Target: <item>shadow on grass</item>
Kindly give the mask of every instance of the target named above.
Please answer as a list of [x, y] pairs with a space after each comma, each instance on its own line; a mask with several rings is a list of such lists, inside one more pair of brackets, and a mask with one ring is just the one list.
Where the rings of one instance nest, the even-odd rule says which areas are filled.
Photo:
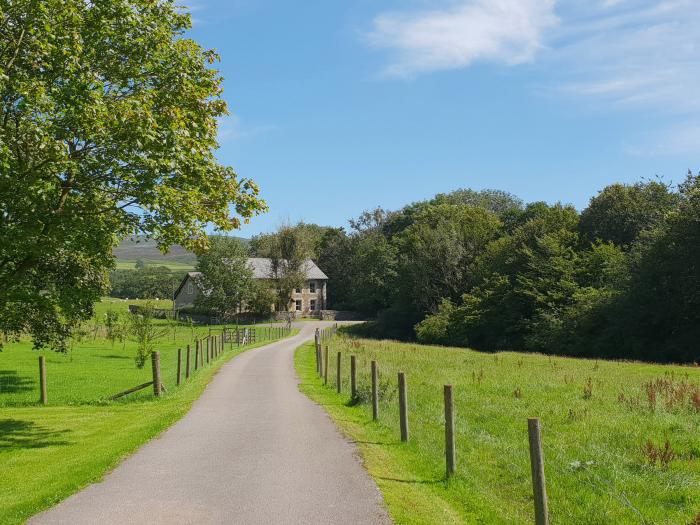
[[0, 395], [3, 394], [23, 392], [33, 390], [35, 387], [35, 380], [26, 376], [19, 376], [16, 371], [10, 370], [0, 370]]
[[124, 355], [113, 355], [96, 356], [103, 359], [130, 359], [134, 358], [132, 356]]
[[431, 485], [444, 484], [446, 479], [424, 480], [410, 480], [379, 476], [375, 476], [376, 478], [381, 480], [401, 483], [410, 484], [420, 484]]
[[66, 445], [71, 443], [64, 439], [58, 439], [66, 434], [68, 430], [55, 431], [44, 428], [31, 421], [12, 419], [0, 419], [0, 450], [9, 449], [32, 449]]
[[369, 441], [357, 440], [353, 440], [354, 443], [361, 444], [369, 445], [386, 446], [399, 446], [403, 444], [399, 442], [387, 441]]

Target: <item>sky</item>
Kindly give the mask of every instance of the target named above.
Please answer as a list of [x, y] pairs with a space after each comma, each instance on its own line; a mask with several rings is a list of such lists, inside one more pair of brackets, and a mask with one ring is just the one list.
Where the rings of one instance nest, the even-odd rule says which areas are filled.
[[608, 184], [660, 177], [673, 184], [682, 181], [688, 169], [700, 170], [700, 0], [348, 0], [188, 0], [194, 24], [189, 36], [222, 55], [218, 67], [224, 79], [224, 92], [231, 114], [220, 122], [218, 159], [257, 183], [271, 210], [243, 227], [241, 235], [250, 236], [299, 221], [344, 227], [348, 219], [378, 205], [390, 210], [458, 188], [501, 189], [527, 201], [565, 202], [584, 209], [590, 198]]

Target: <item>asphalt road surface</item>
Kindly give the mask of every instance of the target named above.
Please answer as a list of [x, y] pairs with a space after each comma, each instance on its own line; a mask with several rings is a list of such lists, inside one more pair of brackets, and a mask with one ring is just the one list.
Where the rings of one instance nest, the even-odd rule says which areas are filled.
[[361, 465], [355, 446], [342, 436], [324, 411], [298, 391], [293, 362], [294, 349], [312, 337], [317, 323], [302, 324], [302, 331], [295, 337], [245, 352], [225, 364], [187, 415], [160, 436], [145, 445], [105, 477], [103, 481], [90, 486], [51, 509], [31, 519], [30, 524], [108, 525], [113, 524], [390, 524], [377, 487]]

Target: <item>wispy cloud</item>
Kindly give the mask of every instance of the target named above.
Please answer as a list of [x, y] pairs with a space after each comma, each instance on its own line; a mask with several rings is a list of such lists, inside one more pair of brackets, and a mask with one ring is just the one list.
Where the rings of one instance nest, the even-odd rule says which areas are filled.
[[700, 110], [700, 4], [700, 0], [428, 0], [434, 9], [381, 13], [375, 18], [367, 39], [371, 45], [389, 50], [393, 57], [385, 72], [393, 75], [410, 76], [443, 70], [466, 68], [480, 61], [498, 63], [509, 66], [536, 61], [547, 69], [543, 73], [552, 87], [572, 95], [604, 98], [623, 105], [639, 105], [661, 107], [665, 109]]
[[563, 91], [572, 95], [597, 97], [624, 106], [661, 110], [665, 112], [682, 111], [700, 111], [700, 91], [697, 87], [700, 81], [700, 3], [696, 0], [620, 0], [616, 2], [607, 1], [597, 5], [593, 3], [582, 9], [566, 9], [575, 1], [561, 2], [563, 24], [551, 36], [552, 52], [544, 59], [555, 66], [556, 74], [551, 74], [551, 81]]
[[389, 49], [395, 53], [395, 59], [385, 72], [391, 75], [408, 76], [434, 71], [467, 67], [478, 61], [496, 62], [511, 65], [531, 61], [543, 45], [542, 38], [544, 31], [558, 23], [553, 11], [555, 0], [472, 0], [450, 3], [441, 9], [404, 13], [400, 12], [384, 13], [376, 17], [368, 39], [375, 46]]
[[[574, 99], [592, 101], [606, 108], [632, 109], [653, 112], [679, 124], [656, 142], [655, 151], [700, 153], [700, 126], [687, 126], [688, 120], [700, 121], [700, 0], [426, 0], [421, 8], [408, 8], [401, 12], [385, 12], [377, 15], [367, 36], [370, 45], [390, 51], [390, 61], [385, 74], [411, 77], [436, 71], [468, 68], [477, 62], [488, 62], [510, 67], [531, 62], [547, 92]], [[426, 1], [433, 9], [424, 9]]]

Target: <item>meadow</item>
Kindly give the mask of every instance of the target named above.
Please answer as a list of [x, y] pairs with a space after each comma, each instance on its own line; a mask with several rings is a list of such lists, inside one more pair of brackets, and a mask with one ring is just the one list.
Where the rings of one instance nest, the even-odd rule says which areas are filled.
[[[227, 343], [224, 353], [201, 368], [178, 388], [175, 382], [177, 349], [209, 334], [209, 327], [156, 321], [164, 333], [157, 346], [160, 353], [162, 381], [168, 391], [157, 400], [149, 388], [115, 401], [108, 401], [107, 396], [152, 380], [150, 363], [140, 370], [135, 365], [135, 342], [130, 340], [112, 343], [103, 338], [99, 323], [109, 309], [126, 315], [127, 305], [136, 302], [105, 298], [96, 308], [95, 320], [85, 325], [85, 333], [80, 341], [74, 341], [66, 354], [33, 350], [29, 340], [6, 344], [0, 355], [0, 463], [2, 467], [2, 481], [0, 485], [0, 524], [22, 523], [30, 516], [58, 502], [88, 484], [97, 481], [110, 469], [148, 440], [156, 436], [184, 415], [222, 364], [239, 353], [270, 341], [262, 341], [242, 347]], [[45, 355], [47, 370], [48, 406], [39, 406], [38, 355]], [[172, 303], [162, 300], [155, 306], [167, 309]]]
[[[700, 524], [700, 367], [589, 360], [509, 352], [483, 353], [462, 349], [362, 339], [339, 336], [330, 342], [328, 385], [324, 386], [315, 369], [315, 352], [312, 343], [299, 348], [295, 358], [303, 392], [322, 405], [345, 433], [358, 444], [366, 466], [382, 492], [392, 517], [400, 524], [467, 523], [518, 524], [534, 523], [527, 429], [527, 417], [541, 417], [550, 516], [552, 524]], [[443, 387], [446, 383], [453, 385], [456, 423], [457, 474], [445, 480]], [[410, 441], [401, 444], [399, 433], [397, 375], [400, 370], [407, 375]], [[378, 361], [380, 374], [380, 421], [372, 422], [370, 395], [370, 361]], [[349, 395], [349, 355], [357, 356], [359, 398], [352, 402]], [[342, 394], [336, 394], [336, 352], [342, 352]]]
[[[147, 259], [140, 259], [147, 267], [165, 267], [174, 271], [194, 271], [195, 267], [195, 264], [187, 262], [183, 262], [171, 260]], [[121, 259], [116, 262], [116, 269], [124, 270], [125, 269], [136, 269], [137, 260], [129, 260]]]

